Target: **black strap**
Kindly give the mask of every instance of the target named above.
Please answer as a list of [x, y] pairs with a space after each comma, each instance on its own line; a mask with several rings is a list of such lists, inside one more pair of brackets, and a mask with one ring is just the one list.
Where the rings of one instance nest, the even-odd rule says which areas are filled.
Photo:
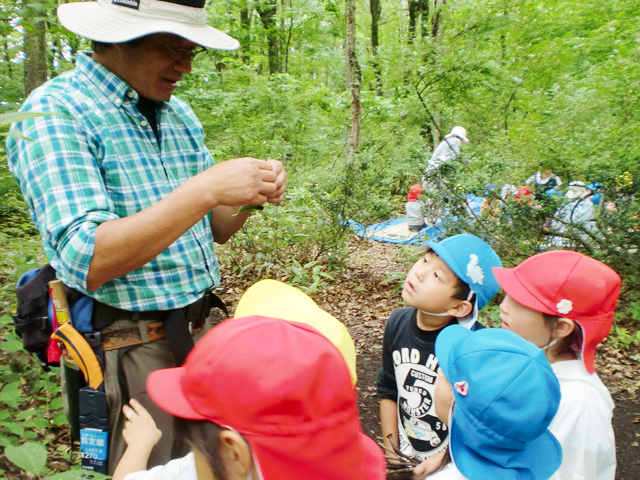
[[188, 354], [194, 346], [194, 344], [186, 317], [183, 309], [176, 309], [169, 312], [164, 321], [163, 326], [165, 334], [170, 346], [177, 366], [181, 366], [184, 362]]

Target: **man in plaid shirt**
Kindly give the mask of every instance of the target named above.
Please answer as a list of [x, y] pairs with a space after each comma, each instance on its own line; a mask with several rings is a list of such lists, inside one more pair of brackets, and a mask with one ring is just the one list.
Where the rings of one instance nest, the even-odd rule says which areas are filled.
[[[171, 95], [182, 77], [190, 72], [192, 59], [205, 48], [236, 50], [239, 42], [207, 25], [203, 0], [100, 0], [60, 5], [57, 13], [62, 24], [71, 31], [92, 40], [93, 53], [78, 53], [76, 68], [42, 85], [31, 94], [20, 110], [63, 114], [33, 118], [13, 125], [34, 142], [10, 138], [7, 142], [8, 165], [18, 181], [43, 240], [45, 254], [64, 284], [95, 299], [94, 319], [100, 308], [118, 311], [116, 325], [124, 328], [133, 321], [162, 322], [167, 311], [191, 306], [220, 283], [220, 271], [212, 243], [225, 243], [246, 221], [251, 211], [237, 213], [240, 206], [282, 202], [286, 185], [286, 173], [280, 161], [239, 158], [216, 164], [204, 143], [203, 128], [188, 104]], [[125, 446], [120, 433], [124, 420], [120, 410], [127, 394], [150, 410], [163, 432], [163, 439], [153, 452], [150, 465], [166, 463], [173, 455], [173, 419], [153, 406], [143, 389], [148, 372], [176, 365], [167, 340], [148, 341], [142, 345], [106, 352], [105, 380], [110, 410], [110, 433], [109, 472], [118, 461]]]

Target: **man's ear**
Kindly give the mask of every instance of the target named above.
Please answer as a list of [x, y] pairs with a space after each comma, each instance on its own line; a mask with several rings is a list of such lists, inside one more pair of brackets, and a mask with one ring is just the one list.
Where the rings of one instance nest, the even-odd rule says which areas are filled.
[[465, 317], [470, 314], [473, 310], [473, 304], [466, 300], [461, 300], [448, 310], [447, 313], [457, 318], [461, 318]]
[[555, 326], [553, 334], [554, 338], [563, 338], [569, 335], [575, 330], [576, 326], [575, 322], [573, 320], [562, 317], [558, 317], [558, 320]]
[[240, 478], [245, 479], [250, 471], [253, 467], [253, 457], [249, 445], [242, 436], [237, 432], [224, 429], [219, 436], [219, 441], [220, 457], [223, 462], [224, 468], [230, 479]]

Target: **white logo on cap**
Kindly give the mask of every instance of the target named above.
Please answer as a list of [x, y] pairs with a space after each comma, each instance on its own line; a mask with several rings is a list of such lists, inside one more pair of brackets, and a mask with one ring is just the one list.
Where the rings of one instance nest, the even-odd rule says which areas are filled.
[[572, 311], [573, 307], [572, 301], [571, 301], [567, 299], [562, 299], [561, 301], [557, 303], [556, 307], [559, 313], [562, 314], [567, 314]]
[[467, 266], [467, 276], [471, 279], [472, 283], [476, 284], [483, 285], [484, 274], [482, 268], [478, 264], [478, 260], [479, 262], [478, 256], [474, 254], [470, 254], [470, 260]]

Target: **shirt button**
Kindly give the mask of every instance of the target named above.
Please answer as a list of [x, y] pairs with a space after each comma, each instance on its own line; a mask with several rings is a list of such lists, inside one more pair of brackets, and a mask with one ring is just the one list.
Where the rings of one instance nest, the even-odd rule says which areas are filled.
[[131, 91], [130, 90], [127, 94], [128, 97], [130, 98], [134, 98], [135, 96], [135, 92]]
[[146, 120], [142, 120], [141, 123], [142, 126], [145, 127], [149, 125], [149, 124]]
[[122, 102], [119, 98], [115, 97], [114, 97], [113, 101], [116, 106], [120, 106], [122, 103]]

